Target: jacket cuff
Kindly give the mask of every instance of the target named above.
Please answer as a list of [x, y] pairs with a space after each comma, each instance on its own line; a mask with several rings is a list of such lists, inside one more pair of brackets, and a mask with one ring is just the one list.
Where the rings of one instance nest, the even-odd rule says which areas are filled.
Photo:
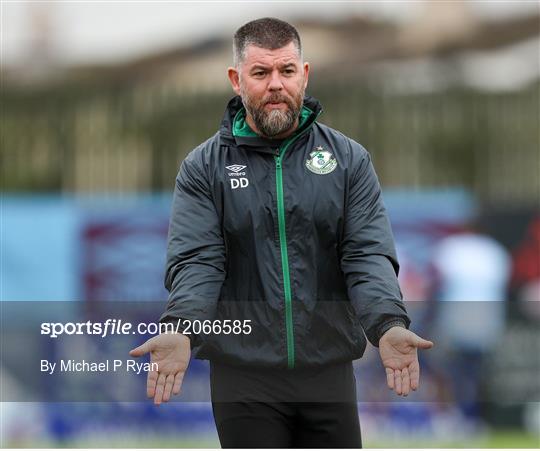
[[382, 337], [390, 328], [395, 327], [402, 327], [407, 329], [407, 325], [405, 321], [401, 319], [397, 318], [386, 322], [384, 323], [378, 328], [377, 333], [377, 345]]

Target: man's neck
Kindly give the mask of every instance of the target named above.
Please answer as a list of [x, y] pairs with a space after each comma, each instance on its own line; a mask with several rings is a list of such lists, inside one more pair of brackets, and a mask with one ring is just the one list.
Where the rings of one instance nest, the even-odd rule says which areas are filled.
[[284, 132], [274, 136], [269, 137], [260, 132], [256, 126], [250, 114], [246, 111], [246, 121], [250, 128], [256, 133], [260, 136], [265, 138], [278, 140], [287, 138], [293, 134], [298, 127], [299, 123], [299, 118], [296, 119], [292, 127], [288, 130]]

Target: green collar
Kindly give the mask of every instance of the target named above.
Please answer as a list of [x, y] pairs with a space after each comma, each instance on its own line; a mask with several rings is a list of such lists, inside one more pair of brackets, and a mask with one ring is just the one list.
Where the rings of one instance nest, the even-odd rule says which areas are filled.
[[[233, 121], [233, 136], [238, 137], [259, 137], [251, 128], [248, 124], [246, 120], [246, 112], [245, 108], [241, 108], [237, 113]], [[300, 113], [299, 124], [297, 130], [301, 129], [308, 120], [313, 113], [312, 110], [305, 106], [304, 105]]]

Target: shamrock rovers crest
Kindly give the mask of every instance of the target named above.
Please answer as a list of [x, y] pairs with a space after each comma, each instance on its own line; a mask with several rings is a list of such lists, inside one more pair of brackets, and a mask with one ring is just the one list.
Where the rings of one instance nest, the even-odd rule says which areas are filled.
[[306, 162], [306, 166], [311, 172], [322, 175], [327, 174], [333, 171], [337, 166], [337, 161], [329, 151], [325, 150], [322, 146], [318, 146], [315, 151], [314, 151], [309, 154], [310, 158]]

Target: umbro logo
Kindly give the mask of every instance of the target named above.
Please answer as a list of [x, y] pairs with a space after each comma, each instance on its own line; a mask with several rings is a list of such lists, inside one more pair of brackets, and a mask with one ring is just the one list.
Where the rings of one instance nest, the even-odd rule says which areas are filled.
[[229, 170], [234, 172], [237, 173], [241, 171], [247, 167], [244, 165], [229, 165], [231, 166], [226, 166], [226, 169], [230, 169]]
[[246, 188], [249, 184], [249, 180], [245, 177], [246, 173], [243, 170], [248, 166], [244, 165], [235, 164], [224, 167], [233, 172], [228, 172], [229, 177], [231, 177], [230, 181], [232, 189], [242, 188]]

